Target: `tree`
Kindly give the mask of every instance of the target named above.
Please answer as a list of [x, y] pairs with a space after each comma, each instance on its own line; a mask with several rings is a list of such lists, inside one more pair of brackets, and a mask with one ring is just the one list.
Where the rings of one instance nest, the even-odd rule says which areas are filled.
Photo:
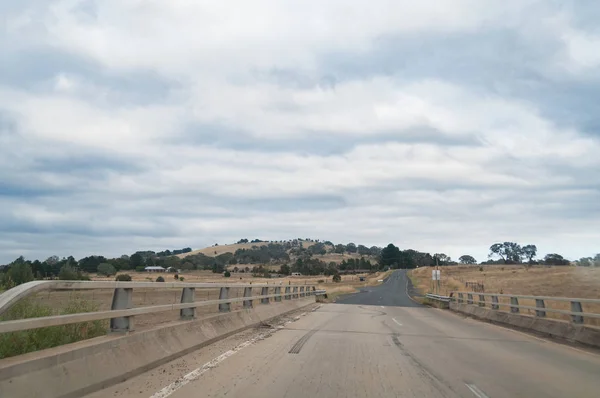
[[443, 266], [447, 265], [452, 261], [450, 257], [443, 253], [435, 253], [433, 257], [433, 265], [438, 265]]
[[137, 270], [139, 268], [137, 267], [141, 267], [145, 266], [145, 261], [143, 257], [140, 253], [134, 253], [130, 258], [130, 263], [132, 268]]
[[344, 245], [342, 244], [337, 244], [335, 247], [334, 252], [339, 254], [343, 254], [346, 249]]
[[229, 272], [228, 270], [224, 272], [224, 277], [228, 277], [227, 278], [231, 277], [231, 275], [230, 270]]
[[392, 268], [398, 268], [398, 264], [400, 263], [400, 249], [391, 243], [381, 251], [380, 258], [380, 265], [384, 267], [388, 266]]
[[593, 260], [593, 265], [596, 267], [600, 267], [600, 253], [598, 254], [596, 254]]
[[469, 255], [464, 255], [458, 258], [461, 264], [470, 264], [468, 265], [476, 264], [477, 262], [475, 258]]
[[337, 283], [341, 282], [341, 278], [340, 274], [336, 272], [333, 276], [332, 279], [332, 281]]
[[511, 242], [505, 242], [503, 243], [497, 243], [493, 244], [490, 248], [490, 254], [487, 256], [490, 258], [494, 256], [499, 256], [505, 263], [509, 264], [520, 263], [523, 255], [523, 251], [521, 247], [517, 243]]
[[577, 266], [589, 267], [593, 265], [593, 258], [589, 257], [584, 257], [582, 258], [581, 258], [577, 261], [576, 262]]
[[357, 250], [357, 252], [361, 255], [369, 255], [371, 254], [371, 250], [367, 247], [363, 245], [358, 245]]
[[108, 263], [102, 263], [98, 265], [97, 269], [99, 274], [106, 276], [109, 276], [117, 274], [116, 273], [115, 267]]
[[280, 268], [279, 273], [285, 275], [289, 275], [291, 274], [291, 270], [289, 265], [285, 264], [282, 264]]
[[556, 266], [570, 265], [570, 262], [561, 255], [554, 253], [550, 253], [552, 254], [547, 254], [544, 258], [543, 262], [547, 265], [558, 265]]
[[529, 263], [533, 263], [533, 258], [536, 257], [537, 253], [537, 249], [536, 245], [532, 245], [530, 244], [522, 247], [522, 255], [526, 258], [527, 258]]
[[357, 249], [357, 246], [353, 243], [348, 243], [346, 246], [346, 250], [350, 253], [356, 253]]
[[27, 263], [21, 255], [19, 258], [18, 258], [10, 264], [10, 268], [7, 275], [10, 279], [15, 285], [19, 285], [34, 280], [34, 277], [31, 266], [28, 262]]
[[215, 273], [223, 273], [225, 269], [224, 265], [222, 264], [214, 263], [212, 267], [212, 272]]
[[158, 276], [156, 280], [156, 282], [165, 282], [165, 280], [162, 276]]

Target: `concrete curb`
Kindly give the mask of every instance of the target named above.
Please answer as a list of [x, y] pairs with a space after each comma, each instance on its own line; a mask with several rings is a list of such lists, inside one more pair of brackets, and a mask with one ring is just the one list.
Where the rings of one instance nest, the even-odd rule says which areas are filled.
[[466, 304], [460, 304], [453, 302], [449, 305], [451, 310], [468, 315], [475, 318], [488, 321], [494, 323], [511, 326], [515, 328], [527, 331], [532, 331], [536, 333], [566, 341], [572, 343], [576, 343], [595, 348], [600, 348], [600, 329], [553, 319], [539, 318], [518, 314], [514, 314]]
[[314, 297], [300, 299], [266, 305], [257, 305], [251, 310], [243, 310], [220, 314], [193, 321], [182, 321], [159, 328], [119, 336], [111, 335], [0, 361], [0, 397], [16, 398], [20, 397], [73, 398], [82, 396], [121, 382], [181, 356], [248, 328], [256, 326], [265, 321], [315, 303]]

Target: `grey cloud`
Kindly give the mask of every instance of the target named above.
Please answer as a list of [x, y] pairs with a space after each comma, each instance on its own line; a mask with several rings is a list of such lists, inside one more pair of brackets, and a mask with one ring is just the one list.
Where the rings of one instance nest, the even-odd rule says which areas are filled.
[[[176, 80], [162, 76], [151, 70], [122, 71], [118, 72], [108, 70], [98, 63], [90, 59], [43, 46], [39, 48], [11, 49], [4, 49], [3, 61], [0, 65], [0, 85], [26, 90], [36, 93], [45, 93], [53, 90], [54, 79], [61, 74], [71, 77], [82, 79], [85, 83], [102, 90], [102, 97], [105, 103], [112, 104], [118, 103], [122, 106], [131, 105], [144, 105], [170, 102], [172, 93], [182, 89], [181, 83]], [[82, 99], [89, 101], [99, 101], [89, 92], [81, 95]]]

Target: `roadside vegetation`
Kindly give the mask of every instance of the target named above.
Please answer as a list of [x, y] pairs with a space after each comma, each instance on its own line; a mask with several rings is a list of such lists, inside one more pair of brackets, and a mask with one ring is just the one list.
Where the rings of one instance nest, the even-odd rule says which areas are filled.
[[[48, 327], [16, 332], [4, 333], [0, 334], [0, 359], [58, 346], [104, 335], [106, 334], [108, 321], [94, 321], [68, 325]], [[3, 321], [79, 313], [96, 311], [97, 307], [88, 301], [74, 296], [59, 312], [49, 306], [38, 303], [28, 299], [21, 300], [8, 310], [4, 315], [0, 316], [0, 321]]]

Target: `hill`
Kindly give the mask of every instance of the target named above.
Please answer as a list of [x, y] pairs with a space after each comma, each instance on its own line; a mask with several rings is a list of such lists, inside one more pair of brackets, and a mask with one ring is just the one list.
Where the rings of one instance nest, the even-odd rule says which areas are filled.
[[305, 240], [299, 241], [293, 240], [295, 241], [269, 241], [257, 242], [241, 243], [221, 245], [217, 245], [208, 247], [177, 255], [177, 257], [182, 258], [192, 255], [199, 254], [199, 253], [207, 256], [214, 257], [227, 253], [231, 253], [233, 254], [240, 249], [252, 249], [256, 247], [266, 246], [272, 243], [275, 244], [280, 244], [288, 242], [302, 242], [302, 247], [307, 248], [318, 242], [312, 241]]

